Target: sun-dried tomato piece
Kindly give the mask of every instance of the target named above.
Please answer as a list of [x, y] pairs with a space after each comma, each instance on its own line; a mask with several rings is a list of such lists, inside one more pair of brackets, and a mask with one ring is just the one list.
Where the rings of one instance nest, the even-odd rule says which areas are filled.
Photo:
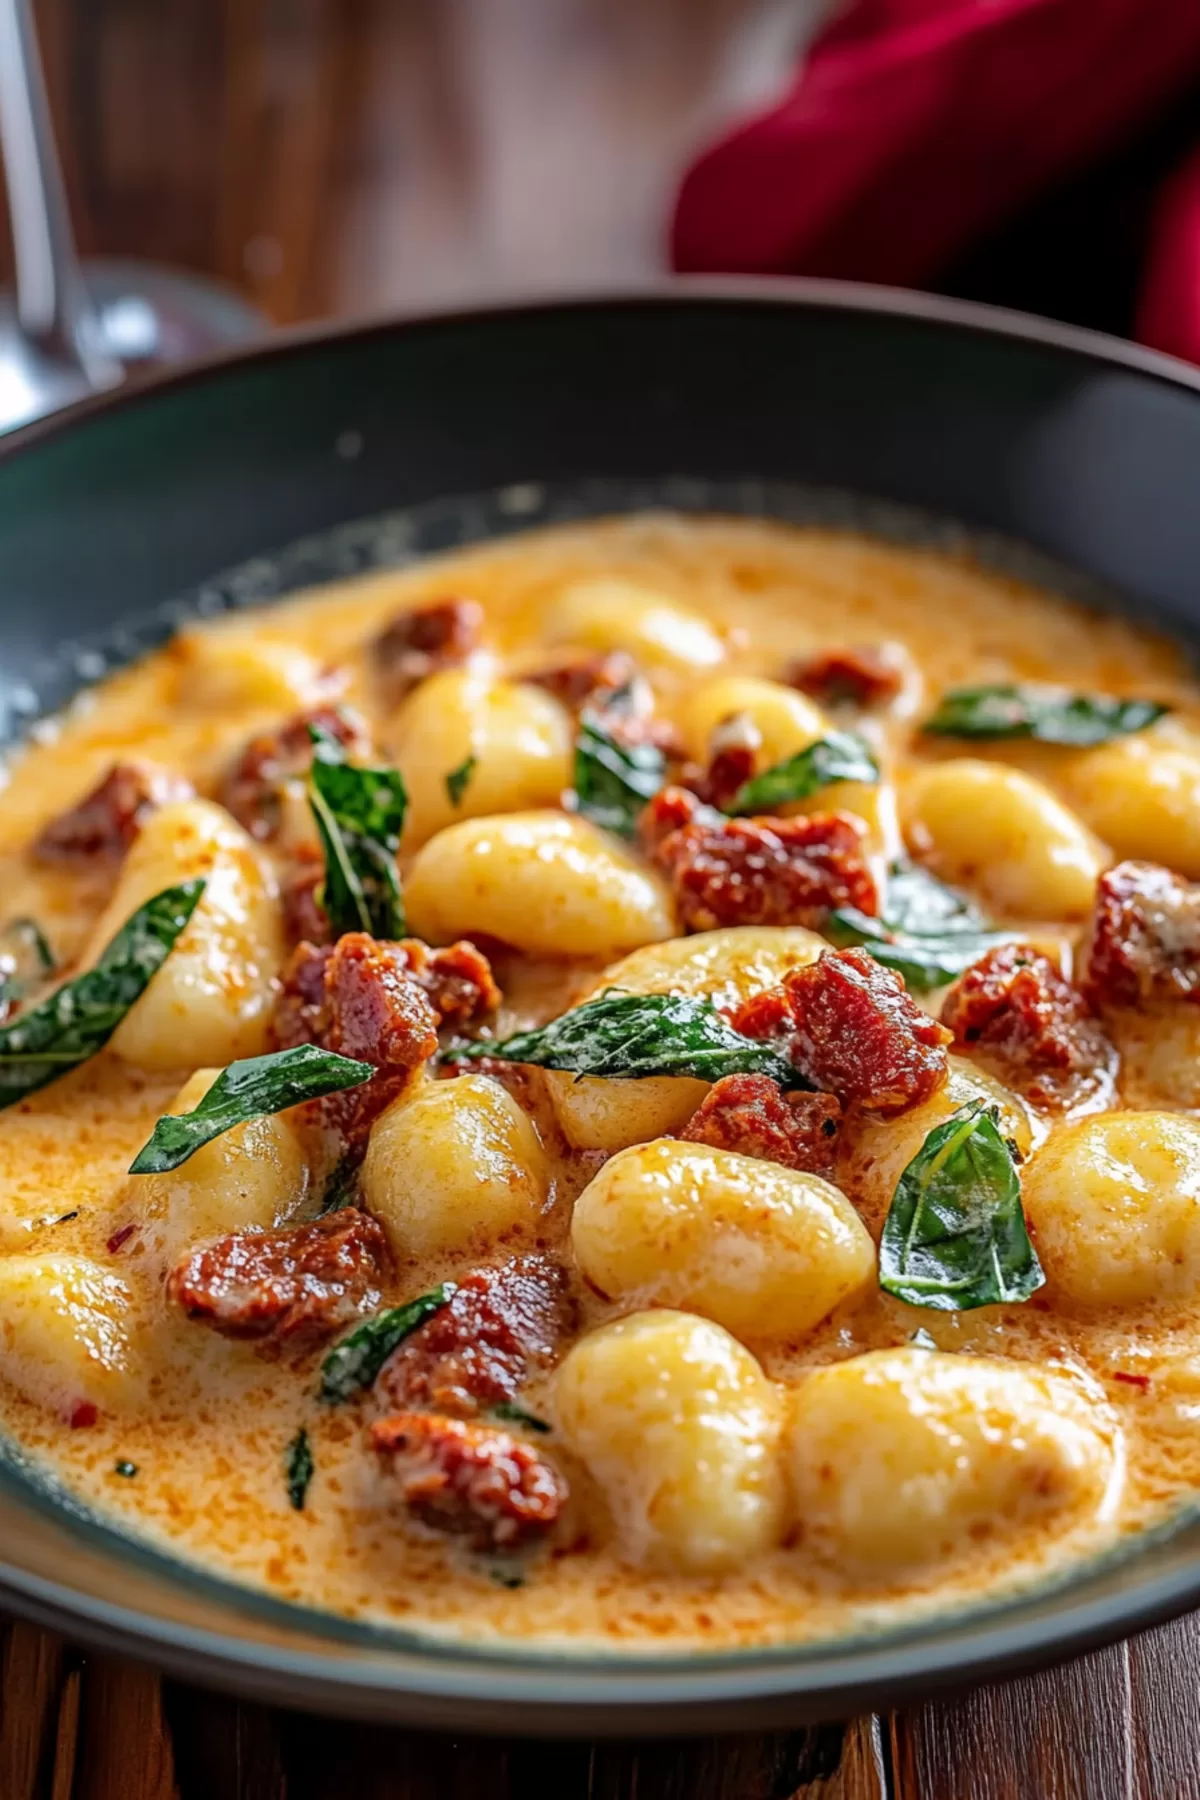
[[946, 1077], [949, 1032], [915, 1006], [899, 978], [862, 949], [824, 952], [816, 962], [788, 974], [782, 984], [793, 1014], [787, 1052], [795, 1064], [818, 1088], [835, 1094], [845, 1105], [855, 1102], [867, 1110], [889, 1115], [926, 1101]]
[[872, 916], [878, 912], [879, 893], [866, 856], [866, 826], [852, 814], [818, 813], [794, 818], [724, 819], [702, 813], [660, 840], [654, 856], [671, 881], [681, 922], [695, 932], [732, 925], [817, 925], [829, 910], [848, 905]]
[[341, 744], [353, 757], [369, 754], [369, 744], [362, 724], [344, 709], [328, 706], [304, 710], [288, 718], [277, 729], [258, 734], [249, 740], [224, 776], [218, 796], [223, 804], [255, 839], [266, 840], [275, 835], [281, 825], [283, 791], [287, 783], [306, 774], [311, 765], [313, 748], [309, 727], [317, 727]]
[[410, 973], [426, 993], [442, 1024], [461, 1027], [478, 1021], [496, 1010], [503, 998], [488, 959], [469, 939], [433, 950], [420, 939], [403, 939], [394, 947], [405, 955]]
[[232, 1338], [263, 1340], [291, 1348], [305, 1348], [380, 1304], [379, 1278], [387, 1263], [386, 1239], [377, 1221], [355, 1208], [344, 1208], [307, 1224], [272, 1231], [237, 1233], [188, 1254], [168, 1275], [167, 1297], [193, 1318]]
[[189, 780], [147, 761], [115, 762], [98, 784], [77, 803], [50, 821], [35, 841], [32, 852], [38, 861], [61, 866], [84, 869], [99, 863], [119, 861], [153, 812], [166, 804], [191, 798], [196, 791]]
[[464, 664], [481, 640], [484, 624], [483, 609], [475, 600], [450, 596], [404, 612], [393, 618], [372, 644], [373, 661], [392, 701], [398, 700], [434, 672]]
[[1082, 989], [1095, 1009], [1144, 1006], [1171, 1000], [1200, 1001], [1200, 885], [1188, 883], [1161, 865], [1127, 860], [1104, 872], [1100, 877], [1088, 941], [1082, 956]]
[[322, 945], [329, 941], [330, 933], [329, 920], [319, 897], [324, 880], [324, 860], [318, 855], [299, 857], [291, 871], [281, 883], [281, 898], [286, 936], [292, 944], [306, 942], [312, 945]]
[[1037, 1105], [1062, 1106], [1078, 1098], [1082, 1087], [1108, 1077], [1113, 1067], [1114, 1050], [1086, 1003], [1047, 956], [1023, 944], [1005, 944], [987, 951], [948, 990], [941, 1009], [942, 1022], [952, 1031], [957, 1045], [986, 1059], [1001, 1079]]
[[307, 1104], [319, 1109], [321, 1120], [339, 1129], [351, 1144], [365, 1135], [373, 1121], [437, 1049], [438, 1018], [422, 985], [411, 972], [404, 945], [380, 942], [366, 933], [347, 933], [331, 946], [298, 945], [284, 971], [273, 1023], [274, 1044], [281, 1049], [311, 1042], [346, 1056], [370, 1062], [379, 1072], [369, 1082]]
[[769, 1161], [791, 1169], [827, 1175], [833, 1167], [843, 1107], [832, 1094], [799, 1092], [785, 1094], [776, 1082], [762, 1075], [738, 1074], [723, 1078], [712, 1087], [697, 1111], [678, 1135], [681, 1139]]
[[522, 682], [542, 688], [570, 710], [577, 711], [588, 701], [616, 691], [628, 685], [635, 677], [635, 664], [626, 652], [614, 651], [591, 655], [571, 656], [519, 677]]
[[897, 696], [903, 687], [904, 675], [902, 664], [895, 650], [886, 645], [866, 645], [822, 650], [798, 660], [789, 667], [784, 678], [788, 684], [830, 705], [847, 704], [864, 709], [885, 704]]
[[434, 1529], [466, 1536], [475, 1548], [489, 1551], [514, 1550], [548, 1534], [559, 1518], [567, 1496], [566, 1481], [530, 1443], [496, 1427], [426, 1413], [405, 1412], [380, 1420], [371, 1427], [371, 1443], [399, 1488], [401, 1499], [414, 1518]]
[[660, 845], [677, 832], [697, 819], [704, 818], [715, 824], [721, 823], [721, 815], [702, 803], [694, 792], [680, 785], [668, 785], [659, 791], [643, 810], [638, 819], [638, 831], [641, 844], [648, 855], [656, 856]]
[[687, 763], [680, 772], [680, 783], [708, 805], [718, 809], [728, 806], [745, 783], [755, 774], [763, 738], [748, 714], [738, 713], [721, 722], [711, 735], [708, 746], [709, 760], [706, 766]]
[[551, 1366], [565, 1337], [575, 1328], [576, 1312], [565, 1270], [541, 1255], [529, 1254], [499, 1266], [480, 1269], [459, 1281], [451, 1298], [395, 1351], [376, 1378], [375, 1397], [388, 1412], [422, 1409], [466, 1415], [513, 1398], [530, 1375]]

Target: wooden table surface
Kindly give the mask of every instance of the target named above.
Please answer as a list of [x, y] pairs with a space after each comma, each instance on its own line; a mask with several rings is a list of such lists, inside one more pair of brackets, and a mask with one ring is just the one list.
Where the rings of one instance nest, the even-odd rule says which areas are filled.
[[[662, 264], [662, 221], [679, 168], [695, 145], [786, 81], [790, 54], [831, 0], [222, 0], [35, 0], [77, 226], [87, 252], [148, 257], [222, 276], [282, 322], [363, 308], [404, 306], [537, 285], [587, 285], [643, 274]], [[1192, 1800], [1200, 1795], [1200, 1622], [1192, 1619], [1047, 1675], [881, 1719], [742, 1739], [645, 1745], [475, 1741], [334, 1724], [218, 1698], [107, 1658], [79, 1654], [25, 1624], [0, 1625], [0, 1800], [527, 1800], [924, 1800]]]
[[1193, 1617], [1051, 1672], [883, 1717], [777, 1733], [690, 1741], [564, 1743], [462, 1738], [334, 1722], [205, 1693], [126, 1662], [80, 1653], [24, 1622], [0, 1625], [0, 1800], [485, 1800], [721, 1800], [1195, 1800], [1200, 1794], [1200, 1619]]

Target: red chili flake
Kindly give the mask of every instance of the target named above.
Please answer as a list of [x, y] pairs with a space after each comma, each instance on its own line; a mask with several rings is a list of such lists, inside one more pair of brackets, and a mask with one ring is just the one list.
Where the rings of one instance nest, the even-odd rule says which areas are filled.
[[98, 1415], [98, 1409], [93, 1402], [84, 1400], [76, 1403], [70, 1415], [69, 1422], [71, 1428], [89, 1428], [97, 1423]]
[[1112, 1372], [1112, 1379], [1137, 1388], [1141, 1391], [1147, 1391], [1150, 1386], [1150, 1377], [1147, 1375], [1117, 1370]]
[[130, 1223], [117, 1230], [107, 1241], [106, 1248], [109, 1254], [117, 1254], [135, 1233], [138, 1228], [137, 1223]]

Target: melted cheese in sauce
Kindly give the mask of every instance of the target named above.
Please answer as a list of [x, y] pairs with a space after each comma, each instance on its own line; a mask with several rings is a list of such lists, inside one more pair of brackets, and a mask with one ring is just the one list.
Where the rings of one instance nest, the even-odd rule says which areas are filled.
[[[107, 1248], [131, 1205], [127, 1165], [191, 1070], [151, 1076], [107, 1053], [0, 1116], [0, 1253], [93, 1258], [121, 1281], [122, 1368], [86, 1429], [0, 1383], [3, 1428], [89, 1502], [192, 1561], [313, 1607], [482, 1640], [728, 1647], [817, 1637], [970, 1601], [995, 1588], [1036, 1580], [1149, 1525], [1200, 1486], [1200, 1299], [1175, 1296], [1108, 1311], [1057, 1301], [1050, 1287], [1025, 1305], [946, 1315], [909, 1309], [867, 1284], [800, 1344], [754, 1346], [770, 1378], [796, 1385], [808, 1369], [903, 1345], [923, 1326], [941, 1349], [1053, 1369], [1089, 1409], [1112, 1456], [1103, 1503], [970, 1531], [951, 1555], [897, 1565], [830, 1561], [794, 1540], [724, 1575], [649, 1573], [626, 1560], [581, 1469], [563, 1454], [589, 1528], [586, 1546], [535, 1558], [521, 1588], [502, 1586], [485, 1561], [402, 1521], [384, 1505], [355, 1407], [323, 1408], [314, 1400], [313, 1359], [295, 1369], [167, 1315], [153, 1259]], [[301, 595], [256, 615], [189, 630], [164, 650], [91, 691], [14, 761], [0, 803], [0, 884], [8, 913], [38, 918], [64, 961], [82, 951], [109, 895], [105, 886], [34, 865], [26, 847], [47, 820], [78, 799], [118, 755], [150, 756], [210, 793], [242, 742], [335, 684], [387, 750], [398, 740], [398, 719], [383, 708], [364, 647], [394, 613], [446, 593], [474, 595], [488, 613], [487, 656], [501, 672], [547, 662], [547, 643], [628, 634], [653, 678], [660, 711], [681, 718], [701, 672], [723, 648], [727, 673], [769, 677], [808, 648], [885, 641], [904, 645], [916, 673], [912, 690], [877, 731], [902, 788], [912, 766], [963, 754], [963, 747], [914, 742], [910, 719], [952, 684], [1062, 679], [1085, 691], [1155, 695], [1177, 709], [1156, 732], [1182, 756], [1200, 741], [1200, 697], [1172, 647], [1116, 618], [1101, 618], [962, 561], [836, 534], [753, 523], [654, 516], [554, 530]], [[877, 1237], [896, 1175], [914, 1149], [901, 1118], [846, 1144], [836, 1177]], [[596, 959], [508, 968], [502, 1028], [555, 1015], [596, 982]], [[1158, 1069], [1153, 1030], [1123, 1043], [1123, 1104], [1164, 1110], [1200, 1102], [1177, 1065]], [[680, 659], [637, 640], [636, 610], [623, 583], [649, 589], [707, 621]], [[1086, 814], [1080, 753], [1011, 744], [979, 747], [979, 756], [1035, 774]], [[582, 1153], [557, 1165], [543, 1241], [564, 1247], [572, 1202], [599, 1162]], [[302, 1423], [312, 1436], [317, 1472], [302, 1513], [287, 1505], [284, 1449]], [[1067, 955], [1079, 920], [1051, 914], [1017, 922]], [[454, 1269], [434, 1263], [399, 1268], [390, 1301], [421, 1291]], [[552, 1377], [522, 1395], [531, 1412], [553, 1411]], [[585, 1330], [620, 1310], [591, 1299]], [[20, 1332], [15, 1315], [0, 1320], [4, 1343]], [[1033, 1142], [1062, 1126], [1034, 1118]]]

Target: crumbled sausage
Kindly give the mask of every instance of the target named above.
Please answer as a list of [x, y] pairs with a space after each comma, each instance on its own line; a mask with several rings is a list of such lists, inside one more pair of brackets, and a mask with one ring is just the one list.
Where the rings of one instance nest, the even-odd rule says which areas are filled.
[[116, 762], [98, 784], [75, 805], [50, 821], [32, 846], [35, 858], [45, 863], [84, 869], [97, 863], [118, 861], [130, 846], [153, 811], [166, 804], [191, 798], [195, 791], [190, 781], [147, 761]]
[[249, 740], [226, 773], [218, 796], [222, 803], [255, 839], [267, 840], [278, 832], [282, 816], [282, 797], [285, 784], [305, 774], [311, 765], [313, 748], [309, 727], [317, 727], [333, 738], [352, 755], [367, 755], [369, 748], [362, 725], [342, 708], [326, 707], [297, 712], [274, 731], [262, 732]]
[[396, 1350], [380, 1372], [375, 1385], [375, 1396], [388, 1411], [431, 1410], [465, 1415], [512, 1399], [529, 1376], [549, 1366], [575, 1323], [575, 1309], [564, 1269], [544, 1257], [531, 1253], [500, 1266], [480, 1269], [460, 1281], [450, 1299]]
[[1005, 944], [987, 951], [952, 985], [943, 1002], [940, 1016], [961, 1048], [981, 1055], [1004, 1081], [1035, 1104], [1061, 1107], [1079, 1098], [1081, 1089], [1107, 1077], [1112, 1070], [1114, 1050], [1086, 1003], [1049, 958], [1024, 944]]
[[784, 676], [787, 683], [829, 705], [848, 704], [863, 709], [883, 705], [895, 698], [903, 686], [903, 669], [898, 656], [887, 646], [868, 645], [819, 651], [792, 664]]
[[[688, 930], [699, 931], [734, 925], [818, 925], [829, 910], [848, 905], [873, 916], [879, 909], [879, 893], [866, 856], [866, 826], [852, 814], [817, 813], [794, 818], [723, 819], [701, 814], [660, 840], [654, 856], [671, 880], [681, 921]], [[662, 795], [650, 806], [658, 808]]]
[[378, 1282], [387, 1260], [386, 1239], [376, 1220], [350, 1206], [306, 1224], [273, 1231], [237, 1233], [188, 1254], [168, 1275], [167, 1297], [193, 1318], [232, 1338], [263, 1340], [291, 1348], [304, 1348], [338, 1330], [362, 1312], [377, 1308], [381, 1297]]
[[738, 1074], [719, 1079], [679, 1135], [681, 1139], [777, 1163], [785, 1168], [825, 1175], [834, 1167], [842, 1107], [832, 1094], [799, 1092], [785, 1093], [769, 1076]]
[[406, 956], [409, 971], [426, 993], [442, 1024], [462, 1027], [476, 1022], [496, 1010], [503, 998], [487, 957], [470, 940], [460, 940], [448, 946], [431, 949], [420, 939], [403, 939], [394, 947]]
[[570, 657], [519, 677], [523, 682], [542, 688], [570, 710], [577, 711], [593, 697], [602, 697], [626, 686], [635, 678], [635, 664], [625, 652], [615, 651], [587, 656]]
[[[791, 1016], [787, 1025], [786, 1050], [794, 1064], [819, 1089], [835, 1094], [845, 1106], [856, 1101], [863, 1109], [890, 1115], [926, 1101], [946, 1077], [949, 1032], [917, 1008], [897, 976], [860, 949], [824, 952], [816, 962], [787, 974], [782, 985]], [[733, 1018], [739, 1030], [744, 1016], [755, 1023], [754, 1008], [762, 1015], [762, 1006], [753, 1000]]]
[[287, 1048], [308, 1042], [373, 1064], [378, 1073], [371, 1081], [307, 1104], [320, 1109], [321, 1120], [337, 1128], [351, 1145], [366, 1135], [371, 1124], [437, 1049], [437, 1016], [420, 982], [411, 974], [404, 946], [380, 942], [365, 933], [347, 933], [333, 946], [298, 945], [284, 971], [273, 1023], [275, 1047]]
[[402, 613], [395, 617], [375, 640], [372, 649], [375, 665], [391, 699], [396, 702], [436, 670], [462, 665], [477, 647], [483, 633], [484, 617], [482, 606], [468, 598], [448, 597]]
[[548, 1534], [560, 1516], [568, 1493], [563, 1478], [532, 1445], [499, 1428], [426, 1413], [406, 1412], [380, 1420], [371, 1429], [371, 1442], [390, 1476], [397, 1482], [404, 1505], [418, 1521], [436, 1530], [464, 1535], [476, 1549], [492, 1551], [515, 1550]]
[[1082, 989], [1096, 1010], [1144, 1005], [1171, 1000], [1200, 1001], [1200, 885], [1186, 882], [1163, 866], [1128, 860], [1104, 872], [1099, 879], [1095, 907], [1082, 962]]

